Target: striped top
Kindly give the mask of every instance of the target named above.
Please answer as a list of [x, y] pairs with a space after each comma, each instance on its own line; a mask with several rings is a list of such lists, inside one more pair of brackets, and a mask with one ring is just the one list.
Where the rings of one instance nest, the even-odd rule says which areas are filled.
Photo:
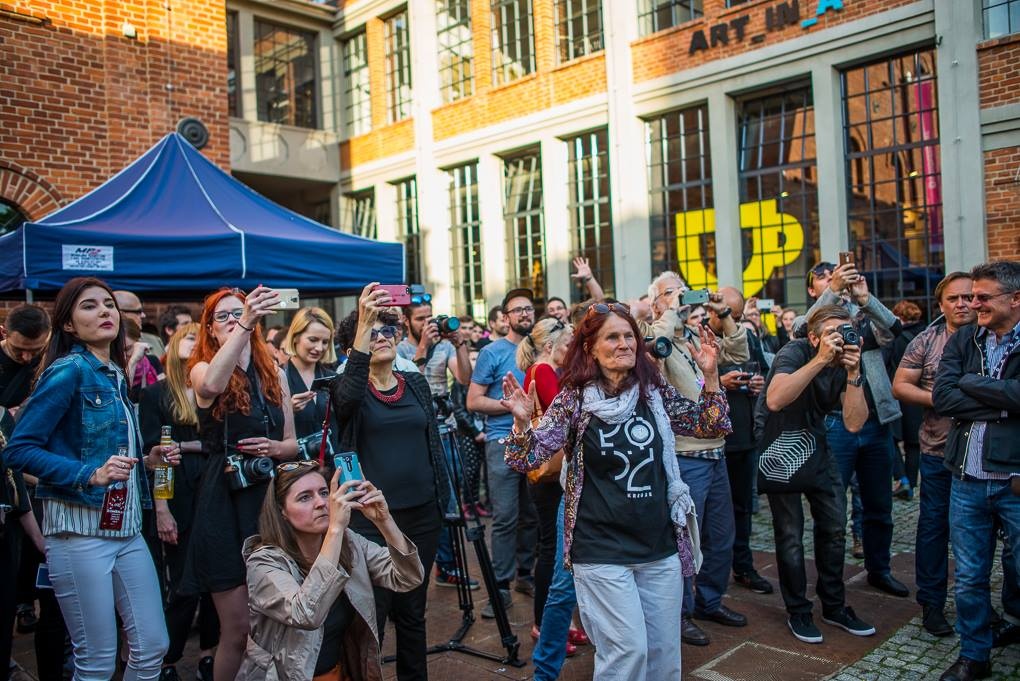
[[[121, 530], [108, 530], [100, 529], [102, 509], [55, 499], [43, 499], [43, 536], [51, 536], [63, 534], [107, 538], [125, 538], [132, 537], [140, 533], [142, 524], [142, 511], [139, 490], [139, 461], [132, 469], [129, 478], [126, 482], [127, 488], [126, 506]], [[117, 396], [130, 430], [135, 427], [131, 408], [120, 397], [119, 384]], [[137, 460], [136, 438], [133, 433], [129, 433], [127, 456]], [[116, 373], [119, 382], [123, 381], [123, 375], [118, 369]]]

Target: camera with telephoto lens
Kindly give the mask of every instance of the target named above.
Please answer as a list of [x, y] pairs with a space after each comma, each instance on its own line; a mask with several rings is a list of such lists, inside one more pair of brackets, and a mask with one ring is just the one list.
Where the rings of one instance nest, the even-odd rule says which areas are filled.
[[860, 338], [858, 333], [852, 324], [848, 323], [845, 323], [840, 325], [837, 329], [843, 341], [843, 345], [849, 345], [860, 346]]
[[644, 339], [646, 352], [656, 359], [664, 359], [670, 356], [673, 350], [673, 346], [672, 342], [669, 338], [662, 336], [657, 337], [645, 337]]
[[225, 470], [231, 489], [238, 490], [245, 489], [254, 485], [271, 479], [275, 477], [275, 470], [273, 460], [267, 457], [248, 457], [242, 454], [233, 454], [226, 457], [227, 466]]
[[448, 315], [437, 315], [430, 320], [430, 323], [435, 325], [439, 333], [444, 335], [456, 332], [460, 327], [460, 320], [456, 317], [452, 317]]
[[317, 431], [303, 437], [297, 438], [298, 454], [298, 460], [318, 460], [322, 442], [322, 431]]

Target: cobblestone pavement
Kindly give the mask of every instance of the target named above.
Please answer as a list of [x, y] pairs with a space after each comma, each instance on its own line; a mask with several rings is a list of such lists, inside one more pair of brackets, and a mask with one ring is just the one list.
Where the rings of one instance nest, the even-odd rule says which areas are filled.
[[[878, 635], [861, 639], [820, 624], [827, 642], [814, 646], [796, 641], [789, 633], [776, 578], [771, 521], [766, 498], [760, 497], [761, 509], [754, 517], [752, 542], [759, 570], [777, 586], [775, 595], [759, 596], [732, 585], [726, 601], [728, 606], [746, 614], [750, 622], [747, 628], [733, 629], [705, 623], [713, 644], [705, 648], [683, 647], [685, 678], [709, 681], [794, 681], [801, 680], [870, 681], [935, 680], [959, 654], [956, 636], [936, 640], [920, 627], [920, 609], [912, 599], [899, 599], [875, 592], [864, 583], [863, 562], [852, 558], [849, 545], [844, 579], [847, 585], [848, 600], [863, 618], [877, 625]], [[430, 679], [464, 681], [532, 678], [530, 654], [531, 599], [516, 593], [509, 614], [510, 624], [520, 643], [520, 659], [529, 663], [519, 668], [453, 652], [429, 656]], [[913, 589], [914, 538], [917, 516], [917, 500], [894, 502], [893, 568], [896, 575]], [[429, 644], [443, 643], [461, 622], [454, 589], [431, 587], [429, 599]], [[464, 643], [496, 654], [501, 651], [499, 634], [492, 620], [478, 620], [471, 628]], [[1020, 645], [993, 652], [994, 679], [1020, 679]], [[577, 656], [567, 661], [561, 679], [568, 681], [588, 681], [593, 673], [593, 650], [582, 646]], [[15, 678], [25, 681], [35, 679], [31, 637], [16, 636], [14, 657], [26, 670]], [[184, 681], [193, 680], [197, 655], [197, 636], [193, 637], [178, 668]], [[391, 625], [387, 630], [384, 653], [393, 654], [395, 636]], [[993, 595], [998, 593], [1002, 575], [997, 560], [992, 582]], [[485, 602], [484, 588], [474, 592], [476, 616]], [[384, 665], [384, 679], [396, 679], [394, 664]], [[806, 512], [805, 537], [811, 537], [810, 515]], [[954, 620], [952, 588], [947, 616]], [[808, 559], [813, 553], [811, 541], [804, 543]], [[808, 561], [809, 584], [813, 584], [813, 565]], [[478, 575], [473, 555], [470, 568]]]

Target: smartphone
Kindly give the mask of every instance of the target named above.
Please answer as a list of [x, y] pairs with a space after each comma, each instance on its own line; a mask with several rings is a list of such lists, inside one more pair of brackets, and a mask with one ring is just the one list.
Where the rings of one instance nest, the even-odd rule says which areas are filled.
[[855, 264], [855, 259], [853, 252], [840, 252], [838, 258], [839, 256], [839, 265]]
[[295, 310], [300, 308], [300, 298], [298, 289], [288, 288], [274, 289], [279, 294], [280, 302], [272, 309], [277, 310]]
[[705, 289], [689, 290], [683, 293], [681, 297], [681, 303], [684, 305], [700, 305], [708, 303], [710, 299], [710, 294], [708, 288]]
[[410, 305], [412, 301], [411, 294], [411, 287], [405, 284], [400, 284], [396, 285], [379, 285], [379, 288], [385, 290], [389, 293], [392, 300], [390, 305], [397, 306], [405, 306]]
[[48, 566], [45, 562], [38, 565], [35, 585], [37, 589], [47, 589], [52, 590], [53, 588], [49, 575]]
[[761, 312], [769, 312], [773, 309], [774, 305], [774, 299], [758, 299], [756, 307]]
[[336, 469], [340, 471], [340, 477], [339, 484], [354, 480], [363, 480], [364, 478], [356, 452], [352, 451], [338, 453], [334, 455], [334, 464]]
[[314, 391], [330, 389], [333, 383], [340, 377], [337, 373], [319, 377], [314, 379], [310, 386], [310, 390]]

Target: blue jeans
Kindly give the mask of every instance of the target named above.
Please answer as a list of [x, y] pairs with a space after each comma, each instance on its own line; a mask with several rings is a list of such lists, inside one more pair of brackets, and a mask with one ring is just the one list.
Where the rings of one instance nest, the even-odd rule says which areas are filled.
[[[950, 514], [951, 538], [956, 559], [955, 588], [957, 615], [956, 628], [960, 638], [960, 656], [979, 661], [988, 661], [992, 644], [990, 587], [989, 582], [996, 542], [997, 520], [1005, 531], [1007, 545], [1016, 548], [1013, 544], [1020, 535], [1020, 497], [1011, 493], [1009, 480], [970, 481], [953, 478], [951, 487]], [[1011, 554], [1013, 563], [1012, 569], [1020, 571], [1018, 560], [1020, 553], [1014, 550]]]
[[916, 598], [920, 605], [943, 610], [947, 599], [950, 498], [952, 475], [945, 467], [943, 458], [924, 453], [920, 457], [920, 507], [916, 533], [915, 564], [917, 591]]
[[537, 517], [527, 492], [526, 476], [510, 469], [504, 461], [505, 446], [496, 440], [489, 440], [485, 448], [492, 513], [491, 536], [491, 549], [493, 570], [500, 588], [508, 589], [511, 581], [520, 573], [531, 573], [535, 557], [537, 541]]
[[556, 557], [552, 579], [542, 616], [539, 639], [533, 651], [532, 662], [535, 669], [534, 681], [555, 681], [559, 676], [565, 659], [567, 638], [573, 611], [576, 605], [576, 598], [572, 574], [564, 568], [563, 560], [564, 534], [564, 501], [561, 499], [557, 513], [556, 542]]
[[699, 520], [703, 561], [696, 578], [684, 578], [683, 617], [689, 617], [696, 610], [700, 613], [710, 613], [718, 610], [728, 585], [733, 552], [733, 544], [735, 532], [734, 515], [727, 465], [725, 459], [714, 460], [677, 456], [681, 478], [689, 487]]
[[826, 415], [827, 443], [836, 461], [843, 485], [841, 497], [845, 507], [845, 492], [855, 471], [860, 487], [862, 509], [862, 540], [865, 557], [865, 566], [869, 574], [886, 575], [890, 573], [890, 551], [893, 531], [891, 478], [892, 470], [893, 441], [888, 427], [879, 423], [876, 417], [871, 415], [859, 432], [851, 433], [845, 429], [841, 414]]

